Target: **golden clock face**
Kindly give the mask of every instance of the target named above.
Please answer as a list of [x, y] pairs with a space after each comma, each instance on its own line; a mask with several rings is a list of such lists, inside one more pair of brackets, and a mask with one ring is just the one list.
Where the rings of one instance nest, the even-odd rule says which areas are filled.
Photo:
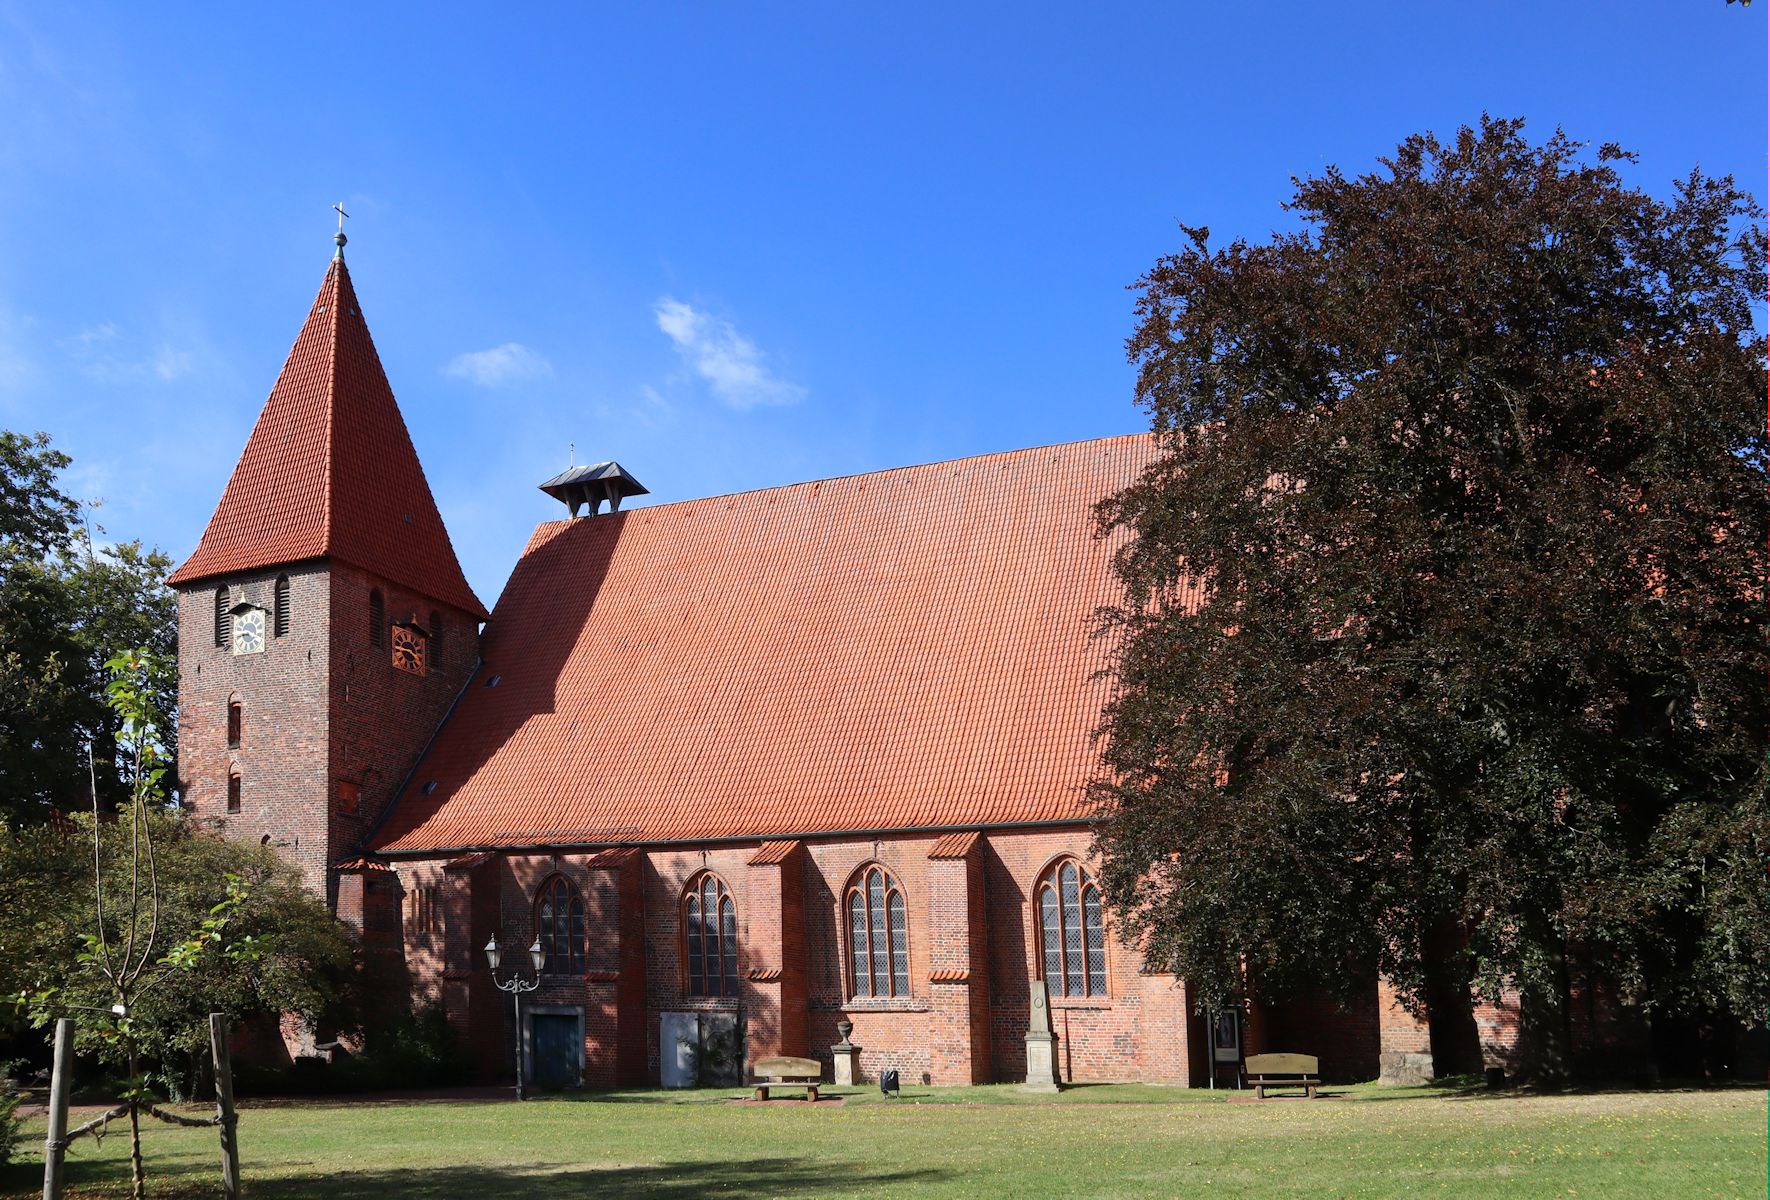
[[392, 628], [391, 644], [392, 662], [396, 668], [421, 676], [425, 673], [427, 665], [427, 641], [423, 633], [410, 627], [395, 624]]
[[261, 652], [265, 644], [265, 611], [257, 608], [244, 608], [233, 614], [233, 641], [232, 652], [237, 655]]

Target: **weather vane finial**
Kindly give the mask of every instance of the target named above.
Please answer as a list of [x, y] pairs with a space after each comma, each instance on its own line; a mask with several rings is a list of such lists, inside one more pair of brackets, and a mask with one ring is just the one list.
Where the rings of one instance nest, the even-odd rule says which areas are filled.
[[335, 260], [342, 260], [344, 247], [348, 240], [343, 230], [344, 219], [350, 215], [344, 209], [342, 200], [331, 207], [338, 213], [338, 230], [334, 239], [337, 249], [335, 256]]

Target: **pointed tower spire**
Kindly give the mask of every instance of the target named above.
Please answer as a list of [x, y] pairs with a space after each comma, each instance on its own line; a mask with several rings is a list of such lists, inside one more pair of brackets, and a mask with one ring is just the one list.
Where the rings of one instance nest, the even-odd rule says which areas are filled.
[[347, 562], [485, 620], [488, 613], [465, 580], [362, 315], [343, 256], [342, 203], [337, 251], [307, 318], [195, 552], [168, 580], [175, 585], [262, 567], [326, 558]]

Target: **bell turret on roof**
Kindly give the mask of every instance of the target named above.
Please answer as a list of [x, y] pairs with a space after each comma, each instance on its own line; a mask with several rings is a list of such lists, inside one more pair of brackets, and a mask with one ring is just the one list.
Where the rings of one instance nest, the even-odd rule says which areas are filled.
[[573, 517], [578, 516], [579, 509], [587, 504], [592, 515], [596, 515], [601, 504], [607, 501], [611, 513], [618, 511], [622, 500], [628, 496], [650, 494], [648, 489], [616, 462], [607, 461], [575, 466], [539, 485], [539, 489], [565, 504]]
[[197, 549], [169, 580], [176, 586], [215, 576], [314, 559], [335, 559], [364, 569], [483, 619], [487, 612], [465, 579], [361, 313], [343, 255], [343, 236], [308, 317], [269, 396]]

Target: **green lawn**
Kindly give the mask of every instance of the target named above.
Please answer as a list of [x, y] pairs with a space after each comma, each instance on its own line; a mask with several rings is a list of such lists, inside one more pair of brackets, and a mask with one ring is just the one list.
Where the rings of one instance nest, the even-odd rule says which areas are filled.
[[[839, 1103], [730, 1103], [731, 1092], [630, 1092], [528, 1101], [264, 1102], [243, 1111], [240, 1132], [249, 1196], [348, 1199], [400, 1196], [478, 1200], [604, 1196], [858, 1196], [1641, 1197], [1765, 1197], [1766, 1094], [1750, 1089], [1586, 1093], [1550, 1096], [1359, 1086], [1317, 1101], [1230, 1102], [1225, 1094], [1135, 1086], [1092, 1086], [1040, 1098], [1010, 1088], [912, 1089], [896, 1102], [862, 1091]], [[152, 1196], [218, 1196], [217, 1146], [212, 1133], [154, 1125], [146, 1145]], [[96, 1149], [87, 1141], [69, 1165], [70, 1197], [126, 1195], [127, 1134], [120, 1127]], [[0, 1196], [30, 1196], [40, 1187], [42, 1120], [28, 1124], [25, 1160], [0, 1175]]]

